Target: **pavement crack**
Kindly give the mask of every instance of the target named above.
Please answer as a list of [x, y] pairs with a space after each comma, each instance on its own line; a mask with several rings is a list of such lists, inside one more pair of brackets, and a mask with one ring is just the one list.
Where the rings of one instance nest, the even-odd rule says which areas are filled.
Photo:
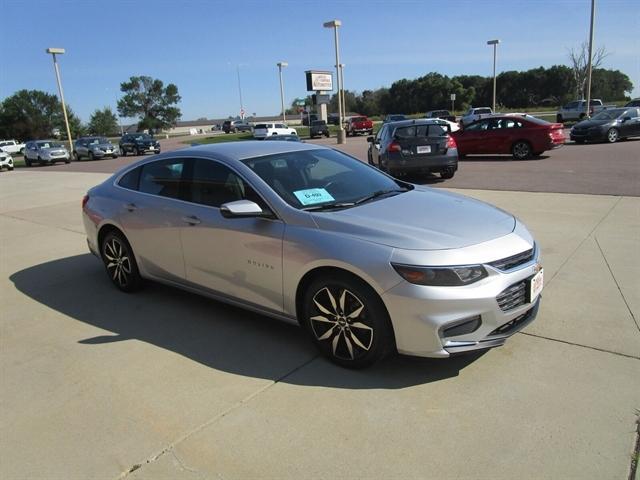
[[593, 236], [594, 233], [602, 223], [610, 214], [617, 206], [624, 197], [620, 195], [611, 207], [584, 238], [559, 267], [546, 284], [548, 287], [551, 283], [562, 270], [565, 266], [575, 255], [586, 241]]
[[597, 238], [594, 235], [594, 239], [607, 266], [610, 273], [626, 306], [629, 313], [635, 324], [639, 332], [640, 330], [640, 325], [633, 312], [617, 280], [601, 246]]
[[[232, 405], [224, 411], [215, 416], [184, 434], [157, 453], [141, 463], [135, 464], [130, 468], [120, 474], [117, 478], [118, 480], [126, 478], [129, 474], [146, 465], [154, 462], [167, 453], [172, 451], [175, 447], [189, 438], [210, 426], [237, 409], [248, 403], [259, 395], [277, 384], [311, 363], [319, 357], [319, 354], [315, 354], [311, 358], [282, 375], [271, 382], [242, 399]], [[181, 461], [178, 459], [179, 463], [183, 465]], [[194, 471], [190, 470], [185, 467], [185, 470]]]
[[521, 331], [520, 334], [537, 338], [561, 343], [569, 345], [588, 349], [601, 352], [632, 359], [640, 360], [640, 356], [636, 356], [609, 350], [597, 347], [576, 343], [559, 339], [535, 334]]

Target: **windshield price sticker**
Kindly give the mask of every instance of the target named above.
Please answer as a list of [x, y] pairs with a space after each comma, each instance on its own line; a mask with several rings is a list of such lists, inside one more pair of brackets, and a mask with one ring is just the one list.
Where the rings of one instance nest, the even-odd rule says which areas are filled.
[[296, 191], [293, 192], [294, 194], [303, 206], [312, 205], [326, 202], [330, 202], [336, 200], [323, 188], [314, 188], [312, 189], [308, 189]]

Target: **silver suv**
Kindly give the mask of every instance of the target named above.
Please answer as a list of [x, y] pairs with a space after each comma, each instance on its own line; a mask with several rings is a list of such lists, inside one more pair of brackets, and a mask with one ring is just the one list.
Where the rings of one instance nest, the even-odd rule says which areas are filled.
[[75, 160], [80, 160], [83, 156], [92, 160], [109, 156], [116, 159], [119, 155], [119, 148], [113, 145], [107, 138], [96, 136], [94, 137], [84, 137], [77, 140], [74, 145], [74, 156]]
[[52, 164], [59, 162], [70, 163], [70, 154], [63, 144], [54, 140], [41, 140], [37, 141], [31, 141], [26, 143], [24, 154], [25, 165], [30, 168], [34, 162], [40, 163], [41, 165]]

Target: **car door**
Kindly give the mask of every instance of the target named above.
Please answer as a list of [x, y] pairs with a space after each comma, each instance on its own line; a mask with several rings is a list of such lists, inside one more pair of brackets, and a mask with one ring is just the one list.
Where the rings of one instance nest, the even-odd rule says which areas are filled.
[[371, 158], [373, 164], [379, 167], [380, 163], [380, 158], [381, 152], [383, 147], [382, 142], [385, 137], [387, 132], [389, 128], [388, 125], [383, 125], [383, 127], [379, 130], [374, 138], [374, 142], [370, 144]]
[[181, 235], [184, 252], [187, 281], [234, 298], [281, 312], [283, 308], [282, 283], [282, 246], [285, 224], [275, 217], [224, 218], [219, 208], [223, 203], [245, 199], [256, 202], [266, 211], [271, 211], [266, 203], [240, 175], [227, 166], [213, 159], [195, 158], [189, 179], [188, 198], [190, 202], [188, 215], [192, 222], [181, 227]]
[[622, 122], [620, 126], [621, 135], [625, 137], [628, 136], [640, 136], [640, 120], [639, 109], [635, 108], [629, 108], [622, 116], [622, 118], [630, 118]]
[[454, 134], [458, 148], [459, 153], [464, 155], [469, 154], [475, 154], [486, 153], [485, 145], [483, 140], [490, 122], [487, 120], [482, 120], [470, 124]]
[[185, 204], [182, 200], [184, 193], [184, 176], [187, 167], [186, 160], [182, 158], [171, 158], [145, 163], [122, 177], [117, 184], [122, 190], [118, 198], [121, 202], [118, 218], [142, 268], [150, 275], [157, 278], [180, 283], [184, 281], [185, 275], [184, 262], [180, 237], [180, 230], [185, 224]]

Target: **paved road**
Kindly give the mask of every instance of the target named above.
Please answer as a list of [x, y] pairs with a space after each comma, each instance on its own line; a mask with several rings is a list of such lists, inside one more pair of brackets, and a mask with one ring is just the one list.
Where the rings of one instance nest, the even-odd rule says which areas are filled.
[[[473, 156], [460, 162], [458, 172], [454, 178], [443, 182], [437, 175], [429, 176], [409, 177], [409, 181], [453, 188], [518, 191], [640, 196], [640, 138], [612, 144], [593, 144], [581, 145], [570, 143], [559, 149], [545, 154], [539, 158], [522, 161], [513, 161], [510, 156]], [[110, 173], [140, 158], [129, 156], [115, 159], [75, 162], [48, 167], [34, 167], [32, 171], [74, 171]], [[313, 142], [338, 148], [366, 162], [367, 145], [365, 136], [347, 139], [347, 144], [337, 146], [335, 138], [314, 140]], [[161, 140], [163, 152], [185, 147], [185, 137]]]
[[53, 173], [53, 169], [23, 169], [0, 177], [0, 300], [0, 479], [151, 479], [342, 478], [543, 479], [624, 479], [629, 475], [640, 395], [640, 291], [637, 273], [640, 269], [640, 198], [465, 190], [468, 194], [512, 211], [529, 226], [542, 248], [546, 284], [539, 318], [502, 347], [485, 353], [440, 360], [395, 357], [366, 371], [343, 370], [322, 359], [299, 328], [175, 289], [152, 284], [137, 294], [122, 294], [110, 284], [99, 261], [87, 252], [79, 201], [86, 189], [107, 177], [96, 173]]

